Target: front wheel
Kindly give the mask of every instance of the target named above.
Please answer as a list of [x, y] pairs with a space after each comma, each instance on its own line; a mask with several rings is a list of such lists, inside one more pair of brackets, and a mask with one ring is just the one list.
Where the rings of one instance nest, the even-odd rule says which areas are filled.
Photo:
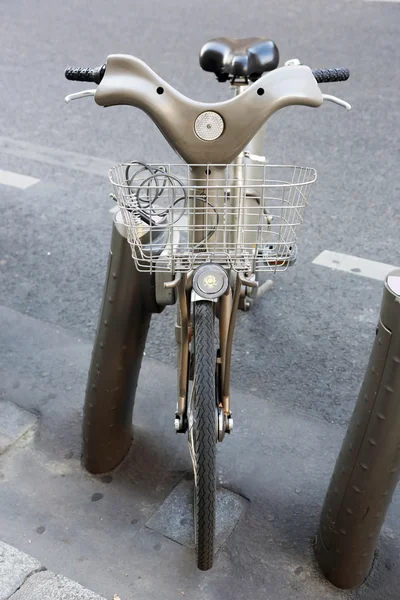
[[216, 510], [216, 459], [217, 425], [218, 427], [215, 377], [216, 355], [214, 345], [214, 303], [205, 301], [200, 301], [194, 303], [194, 382], [188, 414], [189, 428], [189, 441], [194, 471], [194, 515], [196, 558], [198, 568], [205, 571], [210, 569], [213, 563]]

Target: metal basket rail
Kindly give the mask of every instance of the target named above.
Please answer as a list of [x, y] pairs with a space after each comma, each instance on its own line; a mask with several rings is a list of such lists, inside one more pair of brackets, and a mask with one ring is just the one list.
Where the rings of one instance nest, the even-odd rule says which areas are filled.
[[260, 271], [274, 272], [285, 270], [295, 254], [297, 228], [302, 222], [311, 187], [317, 176], [314, 169], [306, 167], [254, 164], [215, 165], [151, 164], [134, 162], [117, 165], [109, 171], [109, 176], [120, 211], [137, 269], [146, 272], [187, 272], [206, 262], [217, 263], [228, 269], [249, 273]]

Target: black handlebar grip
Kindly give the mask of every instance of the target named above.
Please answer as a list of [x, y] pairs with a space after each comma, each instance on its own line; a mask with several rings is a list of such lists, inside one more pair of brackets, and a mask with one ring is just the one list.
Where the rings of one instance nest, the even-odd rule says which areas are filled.
[[330, 69], [317, 69], [313, 70], [313, 74], [315, 78], [318, 83], [323, 83], [332, 82], [345, 81], [349, 79], [350, 73], [349, 69], [345, 68], [332, 68]]
[[65, 75], [66, 79], [74, 81], [93, 82], [99, 84], [104, 76], [106, 65], [102, 65], [102, 66], [94, 68], [68, 67], [65, 71]]

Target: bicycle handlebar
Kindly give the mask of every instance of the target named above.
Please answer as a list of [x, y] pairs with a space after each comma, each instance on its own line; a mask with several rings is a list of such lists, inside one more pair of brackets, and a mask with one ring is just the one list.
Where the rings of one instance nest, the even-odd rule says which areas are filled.
[[344, 81], [348, 80], [350, 76], [350, 71], [346, 68], [331, 68], [329, 69], [316, 69], [312, 71], [315, 78], [318, 83], [323, 83]]
[[99, 84], [102, 80], [104, 76], [106, 68], [106, 64], [102, 64], [104, 65], [94, 68], [68, 67], [65, 71], [65, 75], [66, 79], [74, 81], [93, 82]]
[[[300, 105], [317, 108], [326, 99], [340, 104], [336, 98], [322, 94], [314, 73], [307, 65], [285, 66], [265, 74], [236, 97], [223, 102], [205, 103], [192, 100], [179, 92], [154, 72], [146, 63], [135, 57], [127, 55], [117, 54], [108, 56], [106, 65], [95, 68], [67, 68], [65, 75], [69, 80], [99, 82], [98, 88], [67, 96], [68, 100], [92, 95], [97, 105], [105, 107], [127, 105], [141, 109], [151, 117], [172, 147], [188, 164], [230, 163], [236, 158], [265, 122], [277, 111], [287, 106]], [[340, 80], [349, 76], [347, 71], [340, 69], [323, 71], [323, 80]], [[349, 109], [349, 105], [341, 104]]]
[[[91, 82], [99, 84], [102, 80], [104, 76], [106, 68], [105, 64], [95, 68], [69, 67], [65, 70], [65, 75], [66, 79], [74, 81]], [[345, 81], [349, 79], [350, 75], [349, 69], [345, 68], [331, 68], [329, 69], [316, 69], [312, 71], [315, 79], [319, 83], [323, 83]]]

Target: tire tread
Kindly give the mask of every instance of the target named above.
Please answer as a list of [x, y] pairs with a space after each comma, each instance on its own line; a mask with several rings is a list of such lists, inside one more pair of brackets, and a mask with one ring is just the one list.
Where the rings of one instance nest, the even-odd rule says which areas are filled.
[[197, 480], [195, 492], [197, 496], [197, 512], [195, 516], [196, 538], [196, 558], [198, 569], [207, 570], [211, 568], [213, 561], [216, 513], [216, 445], [217, 441], [216, 432], [215, 361], [214, 338], [214, 325], [213, 302], [195, 302], [195, 372], [194, 417], [195, 421], [194, 436], [194, 445], [197, 467]]

